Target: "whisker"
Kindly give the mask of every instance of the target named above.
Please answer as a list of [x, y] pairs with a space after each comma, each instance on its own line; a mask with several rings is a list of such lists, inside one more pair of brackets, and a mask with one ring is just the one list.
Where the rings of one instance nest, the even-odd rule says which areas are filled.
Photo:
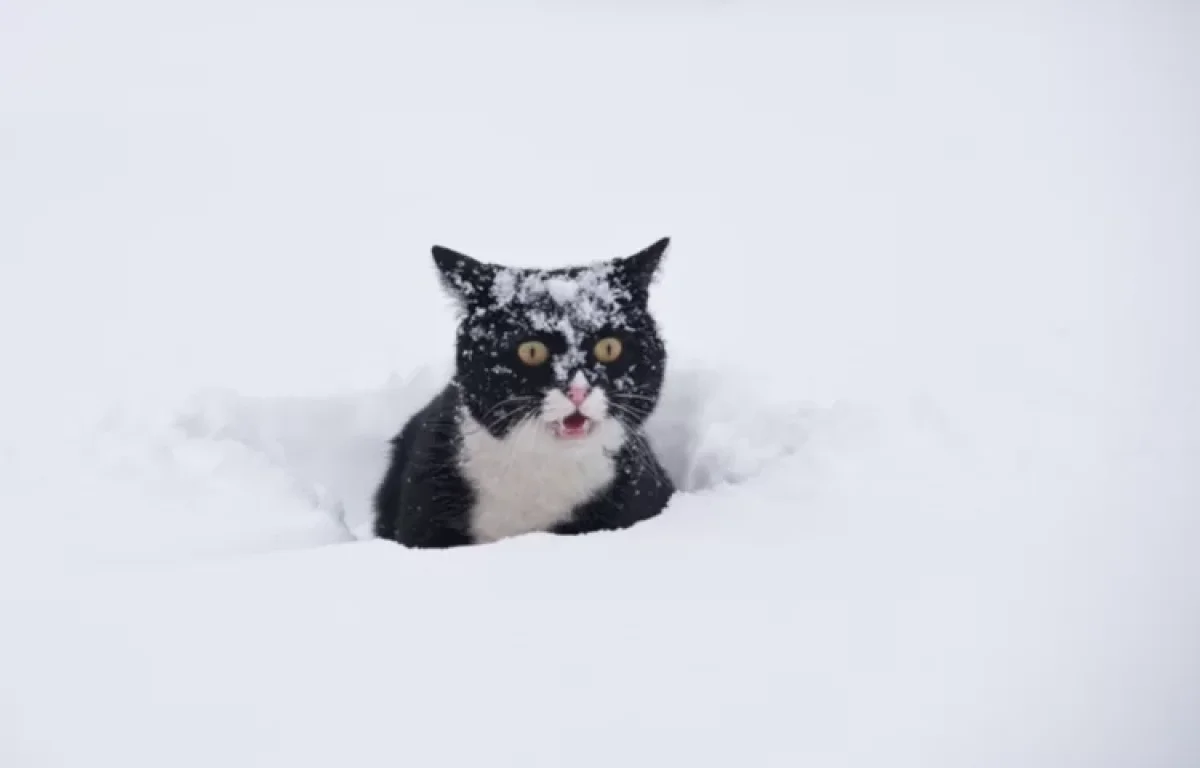
[[619, 403], [608, 403], [617, 412], [632, 416], [636, 419], [645, 419], [649, 418], [650, 412], [641, 408], [631, 408], [628, 406], [623, 406]]
[[659, 398], [634, 393], [620, 392], [609, 392], [608, 395], [609, 399], [634, 399], [652, 402], [657, 402]]
[[610, 398], [609, 403], [623, 407], [637, 413], [648, 416], [649, 414], [653, 412], [653, 405], [648, 406], [636, 403], [623, 402], [619, 400], [615, 400]]
[[635, 421], [643, 419], [649, 415], [649, 412], [634, 408], [624, 404], [610, 402], [609, 404], [612, 408], [615, 415], [624, 415], [630, 417]]
[[510, 403], [525, 402], [539, 399], [533, 396], [514, 396], [501, 401], [495, 404], [484, 413], [478, 421], [484, 422], [495, 411]]

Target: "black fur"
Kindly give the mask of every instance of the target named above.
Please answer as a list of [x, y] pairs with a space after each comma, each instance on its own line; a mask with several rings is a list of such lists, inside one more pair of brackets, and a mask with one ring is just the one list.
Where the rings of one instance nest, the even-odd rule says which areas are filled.
[[[648, 306], [649, 289], [669, 241], [663, 239], [636, 255], [598, 265], [550, 270], [516, 269], [487, 264], [438, 246], [432, 252], [445, 289], [456, 299], [461, 313], [457, 334], [455, 376], [445, 389], [409, 420], [393, 440], [390, 466], [375, 496], [375, 535], [412, 547], [448, 547], [472, 544], [471, 515], [476, 495], [457, 465], [462, 443], [461, 406], [496, 438], [503, 438], [520, 420], [533, 416], [548, 388], [562, 388], [580, 370], [592, 385], [604, 388], [610, 402], [610, 417], [619, 419], [629, 435], [613, 458], [616, 470], [613, 482], [575, 509], [568, 520], [550, 532], [566, 534], [625, 528], [661, 513], [675, 490], [641, 430], [658, 401], [665, 369], [666, 351]], [[515, 352], [519, 344], [530, 339], [542, 340], [550, 350], [552, 364], [531, 368], [520, 363]], [[595, 341], [608, 336], [621, 338], [625, 351], [615, 363], [604, 365], [591, 353]], [[577, 300], [553, 292], [558, 279], [596, 288], [580, 291]]]

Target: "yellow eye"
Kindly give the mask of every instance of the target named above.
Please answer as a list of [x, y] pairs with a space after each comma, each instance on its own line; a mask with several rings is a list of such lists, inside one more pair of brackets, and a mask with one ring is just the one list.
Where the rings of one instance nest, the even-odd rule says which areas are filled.
[[614, 337], [607, 337], [597, 342], [592, 351], [599, 362], [607, 364], [616, 361], [622, 353], [623, 349], [621, 341]]
[[539, 341], [527, 341], [520, 344], [517, 349], [518, 355], [523, 363], [529, 366], [534, 367], [541, 365], [549, 358], [549, 350], [543, 342]]

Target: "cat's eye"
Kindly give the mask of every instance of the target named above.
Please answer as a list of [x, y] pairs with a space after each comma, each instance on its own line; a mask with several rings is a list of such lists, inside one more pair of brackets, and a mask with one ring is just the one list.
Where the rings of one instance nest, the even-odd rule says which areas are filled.
[[597, 342], [593, 349], [593, 352], [597, 360], [606, 364], [616, 361], [620, 356], [623, 350], [623, 346], [621, 341], [614, 337], [607, 337]]
[[535, 367], [545, 363], [549, 356], [549, 349], [543, 342], [534, 340], [524, 342], [519, 345], [517, 349], [518, 355], [522, 362], [528, 366]]

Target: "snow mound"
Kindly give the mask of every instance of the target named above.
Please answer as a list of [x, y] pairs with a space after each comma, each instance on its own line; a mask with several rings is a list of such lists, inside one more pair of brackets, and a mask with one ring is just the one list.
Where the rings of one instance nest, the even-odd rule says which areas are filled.
[[[202, 390], [186, 398], [111, 406], [93, 425], [53, 439], [3, 446], [8, 474], [6, 494], [17, 513], [0, 519], [0, 565], [16, 574], [24, 568], [82, 571], [88, 564], [193, 561], [327, 545], [371, 538], [372, 498], [385, 469], [392, 436], [448, 380], [448, 365], [429, 365], [389, 380], [377, 388], [323, 396], [253, 396], [220, 389]], [[750, 500], [774, 500], [795, 509], [814, 488], [830, 479], [829, 463], [866, 456], [863, 427], [875, 419], [866, 409], [798, 403], [766, 382], [685, 361], [671, 365], [660, 407], [647, 424], [649, 439], [680, 491], [664, 514], [666, 529], [676, 532], [713, 516], [757, 514]], [[730, 502], [728, 506], [706, 504], [704, 498], [716, 495]]]
[[[229, 450], [229, 457], [248, 456], [271, 477], [286, 477], [299, 494], [356, 538], [371, 538], [372, 496], [386, 467], [390, 438], [448, 381], [449, 371], [445, 365], [423, 367], [406, 376], [396, 376], [377, 390], [323, 397], [257, 397], [216, 390], [198, 393], [173, 421], [172, 428], [184, 436], [193, 451]], [[685, 363], [670, 370], [660, 406], [647, 425], [649, 440], [682, 494], [695, 495], [725, 486], [743, 484], [800, 450], [818, 429], [827, 429], [850, 410], [798, 403], [784, 396], [777, 398], [730, 373]]]
[[197, 439], [174, 427], [161, 413], [113, 409], [96, 428], [85, 432], [79, 442], [31, 452], [23, 457], [29, 469], [13, 471], [4, 484], [10, 509], [21, 511], [0, 518], [0, 565], [13, 569], [63, 566], [72, 571], [97, 563], [167, 563], [183, 559], [208, 559], [255, 552], [316, 546], [351, 539], [337, 520], [337, 504], [314, 485], [297, 482], [295, 474], [275, 465], [258, 452], [233, 441]]

